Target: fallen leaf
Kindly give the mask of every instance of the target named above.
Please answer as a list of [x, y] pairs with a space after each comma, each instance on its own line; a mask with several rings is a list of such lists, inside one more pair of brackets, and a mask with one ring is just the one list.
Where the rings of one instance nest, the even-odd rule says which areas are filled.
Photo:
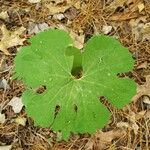
[[71, 7], [71, 5], [63, 6], [59, 7], [61, 6], [55, 6], [52, 4], [47, 4], [46, 6], [49, 10], [50, 14], [53, 15], [57, 13], [64, 13], [67, 9]]
[[91, 140], [89, 140], [86, 144], [84, 148], [87, 150], [93, 150], [94, 144], [95, 143]]
[[137, 119], [136, 121], [137, 117], [136, 118], [137, 114], [135, 112], [131, 111], [129, 111], [129, 115], [128, 119], [130, 120], [130, 124], [129, 122], [131, 128], [133, 129], [135, 135], [139, 134], [138, 133], [139, 127], [137, 123]]
[[97, 142], [97, 146], [99, 149], [100, 150], [104, 149], [110, 144], [112, 144], [113, 139], [119, 138], [125, 135], [127, 133], [123, 130], [117, 130], [115, 131], [111, 130], [113, 131], [103, 132], [101, 131], [96, 134], [95, 137], [99, 139]]
[[123, 21], [132, 19], [137, 18], [139, 14], [135, 12], [134, 13], [128, 12], [124, 12], [122, 13], [118, 13], [111, 15], [108, 19], [108, 20], [113, 21]]
[[129, 126], [130, 126], [128, 122], [123, 122], [121, 121], [117, 123], [117, 127], [122, 128], [129, 128]]
[[8, 145], [10, 146], [0, 146], [0, 150], [11, 150], [12, 149], [12, 145]]
[[132, 128], [137, 127], [134, 129], [136, 134], [138, 130], [136, 129], [140, 129], [139, 128], [136, 123], [133, 122], [136, 122], [140, 119], [144, 117], [146, 113], [145, 109], [144, 111], [139, 111], [141, 112], [134, 114], [136, 113], [131, 113], [130, 117], [128, 119], [131, 121], [129, 122], [123, 122], [121, 121], [117, 123], [117, 127], [119, 128], [123, 128], [121, 129], [126, 128]]
[[62, 3], [70, 1], [71, 0], [42, 0], [42, 2], [53, 2], [57, 5]]
[[124, 2], [127, 2], [127, 0], [115, 0], [111, 2], [109, 8], [112, 9], [116, 9], [118, 7], [124, 7], [122, 6], [126, 3]]
[[80, 11], [76, 8], [74, 7], [72, 7], [64, 13], [64, 15], [68, 20], [67, 24], [73, 23], [71, 22], [76, 18]]
[[146, 75], [146, 80], [145, 84], [141, 85], [138, 86], [137, 90], [137, 94], [133, 97], [132, 101], [135, 101], [136, 102], [141, 96], [146, 95], [150, 97], [150, 75], [148, 75], [147, 77]]
[[0, 19], [4, 19], [5, 20], [9, 18], [7, 11], [2, 11], [0, 14]]
[[146, 118], [150, 119], [150, 110], [148, 110], [145, 115]]
[[136, 114], [135, 118], [137, 121], [145, 116], [146, 112], [146, 110], [143, 110], [137, 113]]
[[133, 35], [135, 35], [136, 42], [137, 41], [139, 41], [150, 40], [150, 22], [146, 23], [147, 19], [145, 17], [141, 17], [137, 19], [131, 19], [129, 22], [130, 25], [132, 30]]
[[0, 112], [0, 125], [2, 122], [2, 125], [5, 121], [5, 114], [1, 114]]
[[148, 66], [148, 62], [147, 61], [143, 63], [138, 66], [137, 65], [137, 69], [147, 69]]
[[29, 22], [28, 33], [29, 34], [38, 33], [45, 30], [49, 28], [48, 24], [46, 23], [34, 24], [36, 23]]
[[[80, 2], [76, 2], [69, 0], [64, 1], [64, 0], [63, 1], [57, 0], [59, 1], [55, 1], [55, 3], [51, 3], [51, 0], [48, 4], [48, 2], [44, 3], [45, 7], [48, 8], [50, 14], [53, 15], [59, 13], [63, 13], [68, 9], [71, 7], [77, 7], [78, 10], [80, 4], [78, 3]], [[65, 2], [65, 6], [64, 4]]]
[[65, 18], [65, 16], [61, 13], [57, 13], [59, 14], [55, 14], [54, 13], [53, 18], [57, 20], [61, 20]]
[[20, 111], [21, 111], [23, 106], [24, 106], [22, 102], [22, 99], [18, 97], [13, 97], [9, 103], [8, 104], [8, 105], [12, 106], [13, 111], [16, 113], [20, 113]]
[[105, 34], [107, 34], [111, 32], [112, 28], [112, 26], [104, 25], [102, 29], [102, 32]]
[[25, 28], [23, 27], [21, 27], [14, 31], [9, 31], [7, 30], [5, 25], [2, 25], [0, 28], [2, 32], [2, 36], [3, 35], [0, 42], [0, 50], [4, 52], [6, 55], [10, 55], [10, 54], [7, 49], [11, 47], [19, 45], [23, 45], [23, 41], [25, 41], [25, 39], [21, 39], [20, 36], [25, 30]]
[[143, 98], [143, 102], [146, 104], [150, 105], [150, 98], [148, 96], [144, 96]]
[[142, 3], [140, 3], [139, 5], [138, 3], [138, 8], [139, 12], [142, 12], [145, 7], [146, 6]]
[[134, 121], [133, 123], [132, 121], [132, 127], [135, 135], [139, 134], [138, 133], [139, 128], [138, 124]]
[[127, 122], [123, 122], [121, 121], [117, 123], [117, 127], [121, 128], [122, 129], [126, 129], [130, 128], [128, 129], [133, 130], [134, 134], [137, 135], [139, 131], [139, 129], [138, 120], [144, 117], [146, 113], [145, 109], [144, 111], [139, 111], [141, 112], [136, 113], [131, 110], [129, 112], [128, 118], [127, 116], [128, 121]]
[[26, 121], [27, 119], [23, 117], [19, 117], [15, 119], [15, 122], [19, 125], [25, 126], [26, 125]]
[[141, 31], [143, 35], [143, 40], [142, 38], [143, 42], [145, 40], [150, 40], [150, 22], [148, 23], [146, 23], [143, 27]]
[[[12, 66], [8, 66], [7, 62], [6, 62], [5, 55], [4, 55], [1, 57], [1, 60], [0, 60], [0, 73], [3, 73], [9, 70]], [[1, 82], [1, 79], [0, 79], [0, 82]], [[2, 84], [0, 83], [0, 84]], [[0, 86], [1, 87], [1, 85]]]
[[6, 91], [8, 89], [10, 89], [10, 85], [9, 87], [7, 80], [3, 78], [1, 79], [0, 80], [0, 88], [4, 89]]
[[29, 3], [37, 3], [41, 2], [41, 0], [28, 0]]

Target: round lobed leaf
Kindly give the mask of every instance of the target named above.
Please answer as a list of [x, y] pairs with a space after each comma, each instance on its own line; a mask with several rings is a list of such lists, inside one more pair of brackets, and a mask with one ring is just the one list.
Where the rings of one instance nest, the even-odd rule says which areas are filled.
[[[61, 30], [47, 30], [36, 35], [30, 39], [31, 45], [22, 48], [17, 55], [15, 59], [15, 77], [22, 80], [28, 88], [23, 94], [23, 99], [28, 115], [34, 119], [36, 125], [39, 125], [43, 127], [50, 127], [55, 131], [61, 131], [63, 139], [68, 139], [71, 132], [76, 133], [93, 133], [98, 129], [103, 127], [107, 124], [110, 117], [110, 113], [106, 107], [99, 101], [99, 96], [105, 96], [111, 104], [118, 108], [122, 108], [129, 102], [136, 92], [136, 85], [130, 78], [120, 78], [116, 75], [119, 73], [126, 72], [132, 70], [134, 62], [131, 55], [126, 48], [125, 48], [116, 40], [111, 37], [102, 35], [94, 36], [87, 42], [83, 53], [78, 52], [78, 49], [71, 47], [73, 44], [72, 40], [67, 33]], [[39, 93], [36, 91], [42, 86], [47, 87], [43, 92]], [[81, 69], [78, 79], [74, 74]]]

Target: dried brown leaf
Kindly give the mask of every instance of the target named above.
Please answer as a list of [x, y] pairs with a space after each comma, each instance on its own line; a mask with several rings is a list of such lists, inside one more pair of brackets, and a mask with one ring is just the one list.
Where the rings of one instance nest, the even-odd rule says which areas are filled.
[[0, 19], [4, 19], [5, 20], [9, 18], [7, 11], [2, 11], [0, 14]]
[[143, 38], [143, 42], [146, 38], [146, 40], [150, 40], [150, 22], [148, 23], [147, 23], [143, 26], [142, 30]]
[[110, 7], [108, 8], [112, 9], [116, 9], [118, 7], [123, 7], [123, 5], [129, 0], [114, 0], [110, 5]]
[[145, 7], [146, 6], [142, 3], [139, 3], [138, 6], [139, 12], [142, 12]]
[[51, 15], [53, 15], [59, 13], [63, 13], [68, 9], [71, 7], [74, 7], [78, 9], [80, 8], [80, 2], [78, 1], [66, 0], [66, 1], [65, 5], [63, 1], [62, 2], [60, 1], [57, 2], [56, 0], [55, 3], [48, 2], [50, 3], [45, 3], [45, 7], [48, 8], [49, 11]]
[[6, 54], [6, 55], [10, 55], [10, 54], [7, 49], [11, 47], [19, 45], [23, 45], [23, 43], [25, 40], [25, 38], [21, 39], [23, 38], [20, 38], [20, 36], [25, 30], [25, 28], [23, 27], [21, 27], [15, 30], [16, 31], [11, 31], [7, 30], [6, 26], [4, 25], [3, 24], [0, 28], [2, 32], [2, 37], [0, 41], [0, 50]]
[[98, 132], [95, 136], [97, 136], [95, 137], [99, 139], [97, 142], [97, 146], [96, 147], [100, 149], [105, 149], [108, 145], [112, 144], [112, 140], [114, 139], [123, 137], [126, 133], [126, 131], [124, 130], [117, 130], [115, 131], [111, 130], [113, 131], [103, 132], [102, 131]]

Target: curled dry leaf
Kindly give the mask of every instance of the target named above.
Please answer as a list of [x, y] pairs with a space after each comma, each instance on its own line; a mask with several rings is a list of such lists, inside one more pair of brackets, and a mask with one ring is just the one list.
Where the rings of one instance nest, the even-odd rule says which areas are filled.
[[2, 25], [0, 28], [2, 32], [2, 37], [0, 41], [0, 50], [4, 52], [6, 55], [10, 55], [10, 54], [7, 49], [11, 47], [19, 45], [23, 45], [23, 43], [25, 40], [25, 38], [21, 39], [23, 38], [20, 38], [20, 36], [26, 29], [23, 27], [21, 27], [14, 31], [8, 31], [5, 25]]

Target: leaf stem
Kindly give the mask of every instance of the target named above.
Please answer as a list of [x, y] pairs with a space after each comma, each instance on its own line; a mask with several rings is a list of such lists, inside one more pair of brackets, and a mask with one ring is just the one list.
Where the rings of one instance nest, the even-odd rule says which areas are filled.
[[70, 46], [68, 47], [67, 47], [66, 51], [66, 55], [69, 56], [74, 56], [72, 70], [71, 69], [71, 74], [77, 79], [81, 78], [82, 76], [82, 70], [83, 72], [82, 63], [82, 54], [80, 50], [74, 47]]

